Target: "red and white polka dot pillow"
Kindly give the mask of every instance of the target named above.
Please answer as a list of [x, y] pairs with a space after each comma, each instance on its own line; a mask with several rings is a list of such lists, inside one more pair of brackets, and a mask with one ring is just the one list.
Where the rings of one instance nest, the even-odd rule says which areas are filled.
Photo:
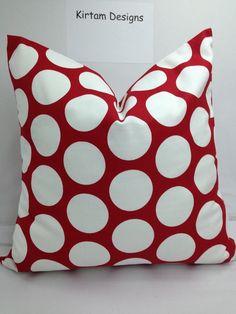
[[22, 187], [12, 248], [8, 256], [0, 258], [4, 265], [18, 271], [43, 271], [69, 269], [102, 265], [150, 264], [167, 263], [220, 263], [230, 261], [235, 254], [235, 242], [228, 237], [226, 229], [226, 209], [218, 190], [217, 161], [214, 140], [214, 120], [211, 102], [212, 40], [211, 29], [202, 32], [151, 68], [129, 88], [120, 103], [106, 81], [94, 70], [27, 39], [9, 35], [8, 42], [9, 69], [15, 92], [21, 129]]

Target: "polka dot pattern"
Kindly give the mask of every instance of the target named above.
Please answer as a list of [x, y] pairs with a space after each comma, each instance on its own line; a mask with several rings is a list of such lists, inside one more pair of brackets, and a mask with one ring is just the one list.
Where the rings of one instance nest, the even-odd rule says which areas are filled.
[[100, 97], [91, 94], [87, 94], [73, 99], [68, 102], [65, 108], [65, 113], [66, 119], [70, 126], [76, 130], [83, 132], [91, 131], [100, 125], [106, 114], [108, 110], [108, 106], [105, 100]]
[[118, 225], [113, 232], [112, 237], [112, 241], [115, 247], [119, 250], [126, 253], [133, 253], [140, 252], [148, 248], [152, 244], [154, 237], [154, 231], [150, 224], [144, 220], [138, 219], [131, 219], [123, 222]]
[[22, 164], [22, 172], [25, 173], [26, 173], [30, 164], [31, 160], [32, 152], [30, 143], [24, 138], [26, 137], [21, 136], [20, 143], [21, 150]]
[[49, 61], [58, 66], [61, 67], [73, 69], [75, 69], [83, 67], [83, 65], [61, 54], [50, 49], [49, 48], [46, 52], [46, 57], [47, 57]]
[[103, 265], [107, 263], [110, 259], [110, 255], [108, 251], [105, 247], [100, 244], [93, 242], [88, 241], [84, 241], [79, 243], [72, 247], [72, 248], [69, 253], [70, 262], [79, 267], [87, 267]]
[[105, 160], [103, 155], [99, 149], [94, 145], [90, 143], [86, 142], [76, 142], [69, 146], [65, 152], [64, 157], [64, 166], [67, 173], [70, 178], [76, 182], [81, 184], [88, 185], [95, 183], [101, 179], [105, 171]]
[[205, 204], [204, 204], [199, 213], [196, 222], [196, 228], [199, 235], [200, 236], [205, 239], [209, 240], [214, 238], [219, 234], [221, 230], [223, 225], [223, 221], [222, 210], [219, 204], [214, 201], [210, 201]]
[[41, 259], [36, 261], [31, 265], [31, 270], [32, 272], [47, 271], [55, 271], [64, 270], [68, 270], [68, 268], [63, 265], [62, 264], [52, 260], [45, 259]]
[[209, 124], [209, 116], [207, 112], [204, 108], [200, 107], [199, 107], [197, 108], [196, 108], [191, 117], [190, 122], [190, 130], [194, 141], [198, 146], [203, 147], [207, 146], [209, 144], [211, 137], [211, 130]]
[[73, 197], [70, 201], [67, 207], [67, 215], [70, 222], [75, 228], [82, 232], [87, 233], [94, 233], [99, 231], [103, 229], [106, 225], [108, 221], [109, 213], [107, 208], [103, 201], [97, 197], [93, 195], [83, 193], [85, 194], [80, 194]]
[[41, 165], [34, 170], [32, 174], [31, 185], [32, 190], [35, 198], [36, 198], [39, 203], [45, 206], [52, 206], [58, 203], [62, 197], [63, 193], [63, 185], [60, 177], [56, 171], [52, 168], [48, 166], [45, 165]]
[[215, 158], [211, 155], [207, 154], [207, 155], [203, 156], [198, 163], [194, 174], [194, 181], [199, 191], [204, 194], [208, 194], [213, 188], [215, 185], [217, 178], [217, 174], [215, 162]]
[[42, 251], [47, 253], [51, 253], [56, 252], [61, 249], [64, 243], [65, 239], [65, 237], [63, 229], [59, 222], [53, 217], [49, 215], [45, 214], [40, 214], [35, 217], [33, 222], [30, 227], [30, 236], [32, 241], [37, 248]]
[[101, 92], [101, 93], [105, 93], [113, 95], [113, 93], [112, 91], [106, 82], [97, 74], [90, 72], [84, 71], [86, 72], [82, 72], [79, 76], [79, 81], [81, 85], [82, 86], [86, 89], [91, 90], [95, 90]]
[[176, 263], [207, 264], [228, 262], [235, 254], [235, 243], [227, 235], [226, 211], [223, 199], [218, 193], [217, 161], [214, 140], [214, 120], [211, 95], [212, 59], [211, 30], [205, 30], [149, 69], [127, 90], [119, 102], [109, 85], [99, 73], [46, 47], [21, 37], [10, 36], [8, 48], [9, 65], [16, 98], [21, 135], [22, 178], [18, 209], [18, 218], [13, 237], [13, 245], [9, 255], [0, 259], [5, 266], [16, 271], [37, 271], [65, 270], [104, 265], [113, 266], [143, 264]]
[[131, 96], [126, 99], [125, 97], [124, 100], [126, 100], [122, 102], [121, 107], [122, 108], [116, 108], [118, 115], [120, 120], [124, 120], [128, 111], [132, 109], [137, 103], [137, 98], [135, 96]]
[[159, 221], [163, 224], [167, 226], [172, 227], [177, 226], [183, 223], [188, 219], [192, 212], [194, 204], [194, 198], [192, 194], [189, 190], [182, 186], [177, 186], [171, 188], [164, 192], [158, 200], [156, 207], [156, 214]]
[[164, 177], [169, 178], [174, 178], [178, 177], [184, 173], [188, 168], [190, 164], [191, 160], [191, 151], [190, 146], [187, 140], [180, 136], [175, 135], [168, 138], [162, 142], [157, 151], [156, 156], [156, 166], [158, 170]]
[[132, 116], [127, 116], [124, 121], [115, 121], [109, 129], [108, 134], [108, 145], [113, 154], [119, 158], [125, 160], [134, 160], [143, 156], [148, 150], [151, 144], [152, 138], [151, 132], [149, 127], [147, 123], [140, 119]]
[[[194, 95], [199, 98], [202, 94], [207, 82], [208, 82], [209, 76], [209, 70], [204, 66], [195, 65], [193, 66], [189, 66], [184, 68], [179, 75], [176, 81], [177, 88], [181, 91], [193, 94]], [[201, 80], [201, 84], [197, 83]]]
[[202, 41], [200, 47], [200, 53], [202, 58], [210, 62], [211, 63], [213, 59], [212, 44], [212, 37], [205, 37]]
[[168, 92], [160, 92], [158, 93], [153, 95], [148, 98], [146, 104], [147, 109], [153, 118], [159, 122], [161, 124], [165, 126], [171, 127], [179, 124], [183, 119], [185, 115], [187, 107], [187, 105], [184, 99], [176, 96]]
[[158, 248], [156, 253], [158, 258], [163, 261], [170, 262], [178, 262], [183, 261], [188, 259], [194, 254], [196, 246], [195, 242], [192, 237], [187, 234], [181, 233], [177, 234], [175, 234], [169, 237], [162, 242]]
[[33, 120], [33, 121], [31, 125], [31, 137], [35, 146], [36, 149], [40, 155], [45, 156], [50, 156], [54, 154], [57, 150], [60, 143], [61, 136], [60, 131], [58, 124], [55, 119], [48, 115], [43, 114], [38, 116]]
[[27, 242], [24, 234], [20, 225], [18, 224], [16, 224], [13, 235], [13, 236], [12, 257], [15, 263], [22, 263], [25, 259], [27, 254], [28, 248]]
[[140, 79], [132, 86], [131, 91], [143, 91], [147, 90], [154, 89], [162, 85], [166, 82], [167, 78], [166, 74], [162, 71], [158, 70], [155, 70], [150, 72]]
[[195, 263], [198, 264], [217, 264], [222, 263], [227, 259], [230, 257], [229, 253], [226, 249], [226, 246], [224, 245], [218, 244], [213, 246], [208, 249], [197, 259]]
[[139, 209], [146, 205], [150, 199], [152, 194], [153, 188], [151, 179], [144, 172], [137, 170], [128, 170], [118, 174], [118, 175], [114, 177], [110, 185], [109, 191], [112, 202], [118, 207], [123, 210], [128, 211], [134, 211]]
[[67, 76], [60, 72], [53, 70], [41, 70], [34, 78], [32, 84], [32, 92], [35, 99], [39, 104], [46, 105], [50, 105], [54, 103], [59, 100], [66, 95], [69, 90], [71, 85], [70, 81]]
[[[23, 77], [29, 73], [33, 68], [36, 64], [38, 60], [38, 54], [37, 50], [30, 46], [22, 43], [16, 47], [9, 60], [9, 65], [10, 71], [14, 79], [19, 79]], [[21, 62], [23, 58], [24, 62]]]
[[15, 91], [16, 101], [18, 113], [18, 119], [21, 127], [23, 127], [27, 119], [28, 115], [29, 108], [28, 107], [28, 101], [27, 97], [25, 93], [22, 89], [18, 88]]

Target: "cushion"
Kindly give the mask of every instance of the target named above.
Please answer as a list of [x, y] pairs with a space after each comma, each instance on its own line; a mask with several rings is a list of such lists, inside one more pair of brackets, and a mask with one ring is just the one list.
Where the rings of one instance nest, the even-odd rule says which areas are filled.
[[206, 29], [146, 71], [127, 91], [123, 98], [119, 101], [108, 83], [96, 70], [86, 66], [28, 39], [16, 36], [8, 36], [8, 57], [10, 73], [15, 93], [21, 132], [22, 181], [17, 220], [14, 231], [12, 248], [9, 255], [1, 258], [3, 265], [20, 272], [76, 269], [81, 267], [168, 263], [209, 264], [230, 262], [235, 252], [235, 242], [228, 236], [225, 205], [218, 188], [217, 160], [214, 139], [214, 119], [211, 92], [212, 70], [212, 29]]

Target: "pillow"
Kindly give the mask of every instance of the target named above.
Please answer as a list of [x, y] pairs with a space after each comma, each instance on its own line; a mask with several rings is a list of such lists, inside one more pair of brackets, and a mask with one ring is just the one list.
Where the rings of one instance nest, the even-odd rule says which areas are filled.
[[212, 29], [206, 29], [168, 56], [147, 70], [128, 90], [120, 102], [111, 88], [100, 74], [93, 69], [72, 60], [31, 40], [16, 36], [8, 36], [8, 57], [10, 74], [15, 92], [21, 131], [22, 185], [16, 224], [14, 231], [12, 248], [8, 256], [0, 257], [3, 265], [20, 272], [76, 269], [81, 267], [170, 263], [209, 264], [230, 262], [235, 252], [235, 243], [227, 234], [225, 205], [218, 188], [217, 160], [214, 139], [214, 120], [211, 93], [212, 67]]

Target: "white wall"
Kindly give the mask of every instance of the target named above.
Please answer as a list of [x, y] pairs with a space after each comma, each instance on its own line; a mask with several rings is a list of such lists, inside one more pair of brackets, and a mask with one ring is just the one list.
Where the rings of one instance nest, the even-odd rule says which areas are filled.
[[[214, 49], [215, 55], [213, 77], [213, 92], [216, 123], [216, 140], [218, 152], [221, 191], [225, 199], [230, 217], [236, 219], [236, 104], [235, 98], [236, 80], [234, 76], [236, 72], [236, 0], [154, 0], [155, 6], [155, 61], [157, 61], [205, 28], [211, 26], [214, 33]], [[11, 229], [6, 227], [14, 224], [16, 216], [20, 185], [20, 170], [21, 164], [19, 146], [19, 132], [15, 100], [7, 69], [6, 56], [6, 34], [22, 35], [52, 48], [62, 53], [66, 53], [66, 32], [64, 15], [65, 11], [65, 0], [0, 0], [0, 242], [9, 242], [11, 237]], [[110, 84], [120, 98], [134, 81], [149, 68], [151, 64], [94, 63], [86, 61], [86, 65], [91, 66], [99, 71]], [[146, 35], [141, 33], [140, 41]], [[134, 6], [137, 0], [128, 0], [134, 2]], [[83, 62], [78, 55], [78, 61]]]

